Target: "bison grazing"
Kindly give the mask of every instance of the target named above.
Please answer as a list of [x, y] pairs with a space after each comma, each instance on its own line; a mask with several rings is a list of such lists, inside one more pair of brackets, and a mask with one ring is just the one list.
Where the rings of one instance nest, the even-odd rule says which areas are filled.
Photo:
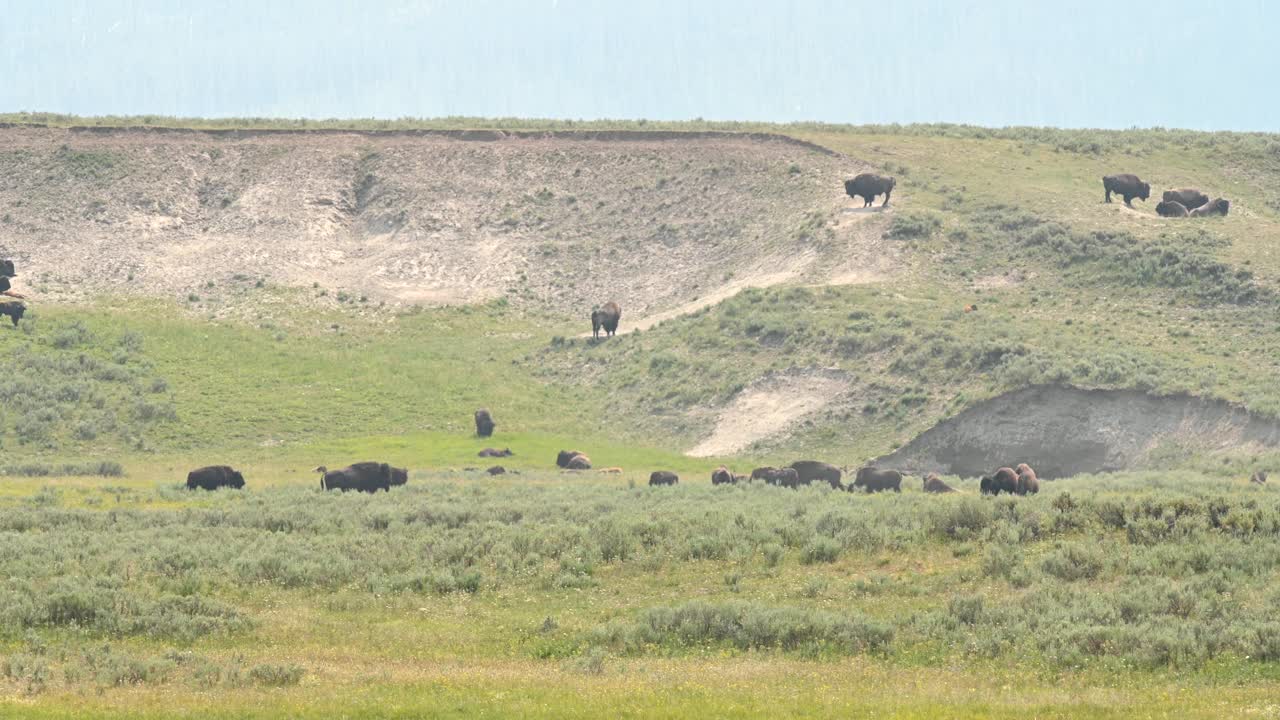
[[190, 490], [198, 489], [213, 490], [223, 487], [238, 489], [243, 488], [245, 483], [243, 475], [229, 466], [222, 465], [218, 466], [206, 466], [192, 471], [187, 475], [186, 486]]
[[501, 450], [493, 448], [485, 448], [478, 452], [478, 457], [509, 457], [514, 454], [508, 447]]
[[392, 485], [402, 485], [407, 482], [408, 474], [406, 469], [392, 467], [386, 463], [368, 462], [360, 462], [348, 466], [340, 470], [330, 471], [322, 465], [314, 470], [321, 474], [321, 488], [325, 490], [354, 490], [371, 493], [381, 490], [389, 491]]
[[956, 490], [943, 481], [936, 473], [929, 473], [923, 477], [923, 491], [927, 493], [939, 494], [956, 492]]
[[679, 480], [677, 473], [667, 471], [654, 471], [649, 478], [649, 485], [653, 486], [674, 485], [678, 484]]
[[1260, 470], [1255, 472], [1251, 475], [1250, 482], [1252, 483], [1261, 485], [1266, 484], [1268, 475], [1266, 471]]
[[483, 408], [475, 411], [474, 418], [476, 428], [476, 432], [479, 437], [490, 437], [493, 433], [495, 427], [495, 423], [489, 411]]
[[841, 483], [842, 473], [841, 469], [831, 464], [815, 461], [797, 461], [788, 466], [797, 472], [799, 484], [809, 484], [815, 480], [826, 481], [833, 489], [845, 489]]
[[896, 184], [895, 178], [890, 176], [882, 176], [871, 173], [863, 173], [850, 180], [846, 180], [844, 185], [847, 194], [852, 198], [862, 197], [864, 203], [863, 208], [873, 205], [874, 198], [882, 193], [885, 197], [881, 207], [888, 205], [892, 191]]
[[611, 301], [599, 308], [593, 309], [591, 316], [593, 331], [593, 337], [598, 339], [601, 328], [610, 337], [615, 334], [621, 317], [621, 309], [617, 303]]
[[983, 494], [998, 495], [1002, 492], [1015, 495], [1017, 491], [1017, 474], [1012, 468], [1001, 467], [991, 476], [985, 476], [981, 479], [980, 488]]
[[1157, 214], [1163, 217], [1177, 218], [1178, 217], [1186, 217], [1190, 214], [1186, 206], [1176, 201], [1166, 200], [1157, 204], [1156, 209]]
[[1227, 199], [1218, 198], [1190, 211], [1190, 217], [1202, 217], [1219, 215], [1226, 216], [1229, 211], [1230, 203]]
[[1209, 197], [1205, 194], [1196, 189], [1184, 188], [1184, 189], [1165, 191], [1162, 196], [1162, 200], [1166, 202], [1175, 202], [1181, 205], [1188, 210], [1197, 208], [1203, 205], [1209, 201]]
[[1105, 195], [1105, 202], [1110, 203], [1112, 192], [1122, 196], [1126, 205], [1131, 207], [1131, 200], [1136, 197], [1145, 201], [1150, 197], [1150, 188], [1149, 184], [1141, 181], [1136, 175], [1126, 174], [1103, 176]]
[[793, 488], [799, 486], [799, 476], [797, 472], [794, 468], [783, 468], [781, 469], [768, 466], [757, 468], [751, 473], [750, 480], [762, 480], [767, 484]]
[[725, 466], [719, 466], [711, 475], [711, 480], [713, 485], [730, 484], [734, 484], [736, 476]]
[[0, 300], [0, 316], [8, 316], [12, 321], [13, 326], [17, 327], [26, 310], [25, 304], [19, 301]]
[[1039, 483], [1038, 478], [1034, 470], [1027, 463], [1022, 463], [1017, 466], [1015, 470], [1017, 476], [1015, 490], [1018, 495], [1037, 494], [1039, 489]]
[[859, 469], [855, 477], [855, 481], [850, 488], [861, 488], [870, 493], [892, 490], [896, 492], [901, 492], [901, 485], [903, 478], [902, 473], [896, 470], [883, 470], [870, 466]]

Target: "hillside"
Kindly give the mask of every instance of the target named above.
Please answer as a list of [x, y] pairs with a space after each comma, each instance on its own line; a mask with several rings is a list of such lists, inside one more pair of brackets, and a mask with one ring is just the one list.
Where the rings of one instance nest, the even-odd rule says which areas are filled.
[[[111, 339], [131, 330], [146, 338], [147, 372], [162, 379], [175, 412], [139, 426], [155, 450], [304, 444], [408, 432], [466, 432], [471, 406], [493, 405], [508, 429], [563, 441], [621, 442], [710, 458], [738, 454], [753, 462], [816, 453], [848, 466], [889, 453], [963, 410], [1028, 386], [1061, 385], [1174, 397], [1153, 427], [1174, 427], [1186, 410], [1175, 398], [1222, 400], [1265, 419], [1280, 416], [1275, 239], [1280, 236], [1280, 141], [1270, 136], [1159, 131], [1100, 132], [952, 127], [713, 126], [560, 125], [513, 121], [474, 124], [494, 130], [464, 131], [449, 122], [299, 132], [249, 123], [200, 131], [51, 127], [0, 128], [0, 248], [23, 263], [35, 313], [28, 341], [43, 347], [73, 319]], [[1233, 199], [1229, 217], [1196, 221], [1161, 220], [1152, 210], [1162, 188], [1187, 184]], [[895, 174], [900, 182], [890, 210], [866, 212], [842, 194], [841, 179], [868, 167]], [[1130, 208], [1101, 202], [1101, 174], [1135, 171], [1152, 181], [1153, 199]], [[605, 296], [624, 305], [623, 336], [598, 344], [585, 341], [585, 310]], [[1220, 443], [1157, 455], [1195, 463], [1201, 451], [1227, 456], [1226, 470], [1255, 464], [1270, 442], [1242, 447]], [[19, 452], [43, 455], [103, 447], [50, 418], [56, 448], [22, 444]], [[1156, 434], [1125, 462], [1149, 464], [1167, 435]], [[231, 340], [238, 350], [226, 362], [211, 362]], [[450, 450], [438, 462], [459, 463], [464, 455]], [[455, 305], [418, 314], [412, 306]], [[1043, 427], [1060, 428], [1049, 407]]]

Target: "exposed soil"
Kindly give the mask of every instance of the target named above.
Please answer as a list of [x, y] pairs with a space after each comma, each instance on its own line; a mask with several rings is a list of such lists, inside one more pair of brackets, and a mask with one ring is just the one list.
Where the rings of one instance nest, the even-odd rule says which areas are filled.
[[624, 319], [652, 322], [715, 302], [745, 287], [811, 276], [820, 281], [842, 268], [851, 273], [873, 263], [893, 265], [875, 247], [887, 219], [877, 214], [855, 224], [843, 222], [843, 178], [869, 168], [818, 146], [778, 136], [719, 133], [291, 132], [8, 127], [0, 129], [0, 251], [20, 260], [25, 288], [41, 301], [73, 301], [105, 291], [176, 298], [216, 295], [232, 284], [321, 285], [331, 301], [340, 294], [402, 304], [476, 303], [499, 297], [585, 318], [591, 306], [613, 299], [624, 307]]
[[822, 409], [849, 387], [848, 379], [838, 372], [804, 371], [794, 371], [787, 373], [767, 376], [740, 392], [718, 417], [712, 434], [686, 454], [695, 457], [704, 457], [730, 455], [745, 449], [757, 441], [782, 434], [809, 415]]
[[1149, 464], [1152, 451], [1166, 442], [1208, 451], [1242, 447], [1269, 448], [1280, 444], [1280, 423], [1259, 417], [1223, 402], [1182, 396], [1156, 397], [1136, 391], [1085, 390], [1054, 386], [1036, 386], [1009, 393], [979, 404], [942, 422], [897, 451], [874, 461], [877, 465], [915, 472], [933, 471], [964, 476], [987, 474], [998, 467], [1028, 462], [1042, 478], [1055, 478], [1078, 474], [1140, 469]]

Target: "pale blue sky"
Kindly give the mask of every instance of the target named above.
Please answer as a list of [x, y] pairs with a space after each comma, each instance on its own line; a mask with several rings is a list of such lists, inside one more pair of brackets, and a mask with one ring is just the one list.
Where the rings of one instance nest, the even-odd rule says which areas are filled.
[[714, 0], [465, 0], [340, 2], [332, 0], [0, 0], [0, 111], [35, 110], [84, 114], [159, 114], [193, 116], [373, 117], [496, 116], [850, 122], [948, 122], [1103, 127], [1155, 126], [1280, 131], [1280, 0], [1135, 3], [1124, 0], [1015, 1], [923, 0], [758, 2]]

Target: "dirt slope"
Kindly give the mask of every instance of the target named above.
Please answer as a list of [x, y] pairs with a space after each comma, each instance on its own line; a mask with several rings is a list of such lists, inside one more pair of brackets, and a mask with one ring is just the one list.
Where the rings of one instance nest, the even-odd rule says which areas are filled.
[[1181, 396], [1157, 397], [1134, 391], [1094, 391], [1052, 386], [1036, 386], [1009, 393], [975, 406], [935, 426], [899, 450], [874, 461], [878, 465], [917, 472], [933, 471], [964, 476], [978, 476], [1004, 465], [1029, 462], [1042, 477], [1052, 478], [1084, 473], [1143, 468], [1151, 451], [1166, 441], [1206, 450], [1247, 447], [1274, 447], [1280, 443], [1280, 423], [1259, 418], [1226, 403]]
[[215, 294], [227, 283], [264, 282], [305, 287], [317, 283], [336, 292], [396, 303], [471, 303], [501, 296], [576, 316], [608, 298], [622, 303], [628, 320], [701, 306], [756, 282], [856, 274], [874, 263], [889, 263], [875, 247], [888, 217], [853, 223], [837, 218], [847, 203], [840, 181], [866, 167], [816, 146], [776, 136], [709, 133], [471, 133], [249, 132], [70, 129], [0, 127], [0, 249], [22, 262], [26, 289], [45, 301], [71, 300], [106, 290], [184, 299], [188, 293]]

